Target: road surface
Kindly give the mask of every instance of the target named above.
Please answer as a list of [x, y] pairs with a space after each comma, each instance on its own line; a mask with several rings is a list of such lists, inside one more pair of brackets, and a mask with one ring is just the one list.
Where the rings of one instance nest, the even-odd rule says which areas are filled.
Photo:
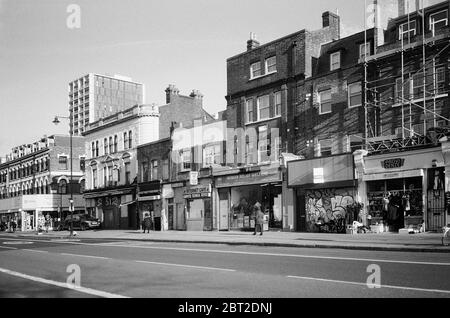
[[197, 244], [154, 243], [141, 241], [120, 241], [108, 239], [90, 239], [68, 240], [41, 238], [24, 238], [0, 235], [0, 297], [139, 297], [162, 298], [260, 298], [361, 297], [365, 298], [384, 297], [428, 297], [435, 298], [450, 297], [450, 254], [444, 253], [382, 252], [332, 249], [291, 248]]

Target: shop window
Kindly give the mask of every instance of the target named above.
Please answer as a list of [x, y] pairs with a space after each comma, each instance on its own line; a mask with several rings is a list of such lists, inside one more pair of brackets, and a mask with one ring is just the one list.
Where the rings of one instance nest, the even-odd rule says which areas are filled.
[[403, 179], [388, 179], [390, 180], [386, 180], [386, 185], [388, 190], [389, 188], [389, 191], [402, 191], [404, 190]]

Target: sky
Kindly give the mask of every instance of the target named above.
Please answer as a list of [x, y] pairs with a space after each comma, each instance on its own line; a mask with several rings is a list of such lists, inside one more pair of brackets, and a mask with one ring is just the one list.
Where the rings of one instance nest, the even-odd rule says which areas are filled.
[[[341, 18], [343, 36], [363, 30], [366, 17], [364, 0], [153, 0], [0, 0], [0, 157], [4, 157], [15, 146], [33, 142], [45, 135], [68, 134], [68, 122], [55, 127], [52, 121], [55, 115], [68, 116], [68, 82], [88, 73], [121, 74], [146, 85], [146, 103], [155, 103], [161, 105], [165, 103], [165, 90], [169, 84], [175, 84], [183, 95], [189, 95], [194, 88], [204, 93], [204, 109], [213, 114], [226, 109], [226, 59], [245, 51], [250, 32], [256, 33], [257, 39], [263, 44], [303, 29], [315, 30], [321, 28], [321, 16], [324, 11], [338, 12]], [[73, 11], [66, 11], [72, 3], [80, 8], [80, 28], [69, 28], [67, 22]]]

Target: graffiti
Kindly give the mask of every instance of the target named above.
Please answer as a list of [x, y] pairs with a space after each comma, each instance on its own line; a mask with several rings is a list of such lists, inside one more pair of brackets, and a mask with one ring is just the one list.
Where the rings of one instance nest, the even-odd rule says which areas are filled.
[[322, 189], [318, 190], [306, 190], [306, 212], [308, 228], [312, 231], [319, 220], [326, 222], [332, 221], [336, 221], [340, 219], [345, 219], [347, 215], [347, 206], [351, 205], [355, 202], [353, 197], [354, 191], [351, 189]]

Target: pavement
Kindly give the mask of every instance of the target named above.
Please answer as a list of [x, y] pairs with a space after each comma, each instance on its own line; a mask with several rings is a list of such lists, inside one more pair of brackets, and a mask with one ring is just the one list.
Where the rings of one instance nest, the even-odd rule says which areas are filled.
[[[354, 235], [346, 234], [310, 233], [275, 232], [265, 232], [263, 236], [253, 236], [251, 232], [196, 232], [174, 231], [142, 233], [142, 231], [124, 230], [98, 230], [96, 231], [77, 231], [77, 238], [88, 239], [133, 240], [139, 241], [154, 242], [179, 243], [218, 244], [280, 247], [315, 248], [326, 248], [360, 250], [385, 251], [423, 252], [450, 253], [450, 246], [442, 246], [441, 240], [442, 234], [438, 233], [401, 234], [391, 233], [369, 234], [358, 234]], [[55, 239], [66, 239], [70, 238], [68, 230], [61, 232], [50, 232], [39, 235], [35, 232], [0, 233], [0, 235], [24, 237], [47, 237]]]

